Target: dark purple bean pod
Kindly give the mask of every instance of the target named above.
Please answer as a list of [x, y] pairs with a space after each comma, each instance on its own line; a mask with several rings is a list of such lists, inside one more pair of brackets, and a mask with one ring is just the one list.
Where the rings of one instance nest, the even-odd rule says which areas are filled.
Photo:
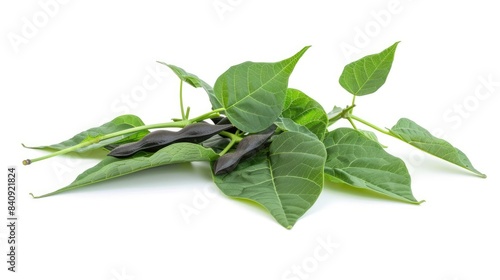
[[[226, 117], [220, 117], [217, 119], [212, 119], [212, 122], [213, 120], [215, 124], [220, 125], [227, 124], [231, 124], [230, 120]], [[233, 127], [227, 130], [227, 131], [234, 134], [235, 133], [236, 133], [238, 129], [235, 127]]]
[[196, 123], [189, 125], [176, 132], [165, 130], [154, 131], [147, 135], [139, 141], [121, 145], [112, 150], [108, 155], [119, 158], [132, 156], [134, 154], [140, 151], [156, 152], [162, 148], [174, 143], [182, 142], [199, 143], [208, 139], [214, 135], [234, 127], [230, 124], [222, 125], [213, 125], [206, 123]]
[[211, 121], [215, 124], [219, 124], [219, 122], [223, 119], [225, 118], [220, 116], [219, 117], [215, 117], [211, 118]]
[[239, 143], [235, 151], [230, 153], [225, 154], [215, 161], [214, 170], [215, 175], [219, 175], [221, 174], [228, 173], [234, 170], [241, 160], [252, 156], [259, 150], [264, 146], [269, 139], [275, 132], [276, 126], [273, 125], [261, 133], [249, 135], [242, 139]]

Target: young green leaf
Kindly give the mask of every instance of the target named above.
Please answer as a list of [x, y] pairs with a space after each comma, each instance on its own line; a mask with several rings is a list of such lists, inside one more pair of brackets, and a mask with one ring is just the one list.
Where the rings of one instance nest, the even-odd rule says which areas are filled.
[[414, 197], [411, 190], [411, 180], [407, 168], [402, 160], [387, 153], [379, 144], [367, 138], [358, 131], [348, 128], [339, 128], [328, 133], [325, 137], [324, 143], [327, 151], [327, 158], [325, 166], [325, 174], [331, 181], [346, 184], [358, 188], [368, 189], [387, 196], [403, 201], [413, 203], [419, 203]]
[[323, 108], [319, 103], [302, 92], [300, 90], [289, 88], [286, 93], [286, 97], [282, 114], [283, 117], [291, 119], [298, 124], [304, 126], [316, 135], [321, 140], [323, 139], [328, 123], [328, 118]]
[[310, 131], [309, 129], [304, 126], [298, 124], [291, 119], [282, 117], [280, 117], [276, 122], [275, 120], [275, 125], [280, 129], [284, 131], [288, 131], [297, 132], [310, 136], [314, 138], [318, 138], [318, 136]]
[[327, 117], [330, 119], [337, 119], [337, 120], [341, 118], [341, 113], [343, 112], [343, 108], [337, 106], [333, 106], [335, 107], [328, 113], [327, 112]]
[[213, 108], [221, 108], [221, 102], [217, 98], [212, 87], [207, 83], [201, 79], [197, 76], [188, 72], [181, 68], [174, 65], [158, 61], [157, 62], [164, 65], [168, 67], [183, 81], [187, 83], [196, 88], [200, 88], [200, 87], [204, 89], [208, 95]]
[[215, 96], [222, 102], [221, 106], [217, 107], [213, 104], [214, 108], [225, 108], [226, 115], [232, 123], [240, 130], [251, 133], [262, 131], [272, 124], [282, 112], [288, 86], [288, 80], [297, 62], [309, 47], [305, 47], [300, 51], [290, 58], [274, 63], [268, 63], [246, 62], [231, 67], [220, 76], [218, 78], [214, 86]]
[[[122, 115], [98, 127], [91, 128], [79, 133], [71, 138], [60, 143], [46, 146], [40, 146], [34, 147], [24, 146], [24, 147], [33, 149], [54, 150], [61, 150], [86, 142], [92, 142], [98, 140], [100, 136], [144, 125], [143, 121], [138, 117], [134, 115]], [[87, 151], [94, 150], [112, 144], [120, 144], [137, 141], [139, 140], [149, 133], [148, 129], [127, 134], [104, 140], [76, 150], [74, 151], [78, 153], [83, 153]]]
[[360, 96], [370, 94], [375, 92], [384, 84], [392, 66], [395, 52], [399, 42], [396, 43], [379, 53], [366, 56], [345, 66], [339, 80], [340, 85], [350, 93], [356, 96]]
[[442, 139], [433, 136], [429, 131], [412, 121], [406, 118], [401, 118], [393, 128], [389, 131], [403, 141], [423, 151], [449, 162], [466, 169], [476, 174], [481, 177], [485, 178], [487, 176], [475, 169], [466, 155], [460, 150], [451, 145], [450, 143]]
[[227, 174], [214, 176], [214, 180], [218, 187], [228, 196], [246, 199], [254, 201], [264, 206], [280, 224], [288, 229], [292, 227], [295, 223], [314, 203], [321, 192], [324, 178], [324, 165], [326, 154], [323, 144], [314, 137], [295, 132], [285, 132], [275, 137], [268, 150], [262, 150], [252, 157], [239, 163], [235, 170]]
[[83, 187], [92, 184], [151, 168], [164, 165], [187, 162], [198, 161], [212, 161], [219, 157], [213, 150], [202, 147], [201, 145], [189, 143], [176, 143], [162, 149], [153, 154], [146, 152], [140, 152], [132, 157], [124, 159], [120, 159], [112, 157], [106, 157], [98, 164], [80, 174], [70, 185], [50, 193], [39, 196], [33, 196], [36, 198], [44, 197], [53, 195]]
[[343, 108], [336, 106], [334, 106], [334, 107], [331, 111], [327, 113], [328, 122], [328, 126], [330, 126], [332, 125], [343, 117], [342, 114], [344, 110]]

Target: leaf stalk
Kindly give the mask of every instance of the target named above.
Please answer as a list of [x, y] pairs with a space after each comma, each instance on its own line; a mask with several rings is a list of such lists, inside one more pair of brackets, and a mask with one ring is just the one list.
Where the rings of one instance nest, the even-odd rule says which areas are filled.
[[355, 120], [378, 131], [384, 134], [394, 137], [399, 138], [397, 137], [391, 133], [390, 132], [389, 130], [383, 129], [361, 118], [354, 115], [350, 115], [346, 118]]

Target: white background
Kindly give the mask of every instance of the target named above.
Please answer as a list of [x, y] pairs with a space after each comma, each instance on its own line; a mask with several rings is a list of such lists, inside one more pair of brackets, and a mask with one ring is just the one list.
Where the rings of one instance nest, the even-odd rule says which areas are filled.
[[[0, 5], [0, 81], [2, 125], [2, 168], [17, 164], [19, 175], [18, 202], [18, 273], [8, 273], [5, 261], [7, 230], [3, 221], [0, 229], [1, 279], [100, 279], [111, 280], [182, 279], [405, 279], [447, 280], [500, 279], [499, 183], [497, 138], [500, 98], [500, 50], [498, 10], [494, 1], [303, 1], [72, 1], [3, 1]], [[377, 94], [357, 99], [356, 114], [381, 126], [391, 127], [399, 117], [408, 117], [460, 147], [488, 178], [482, 179], [449, 164], [421, 154], [393, 139], [379, 137], [390, 152], [403, 158], [411, 170], [414, 196], [428, 202], [416, 206], [385, 199], [377, 195], [327, 183], [316, 204], [300, 219], [292, 230], [283, 229], [264, 209], [223, 196], [211, 181], [206, 164], [179, 165], [151, 170], [83, 189], [43, 199], [31, 199], [28, 193], [42, 194], [64, 186], [97, 161], [70, 157], [54, 158], [25, 167], [20, 162], [45, 153], [21, 148], [21, 143], [32, 145], [52, 144], [125, 113], [137, 114], [147, 123], [163, 122], [179, 115], [177, 98], [178, 80], [168, 69], [159, 67], [154, 61], [159, 60], [180, 66], [212, 84], [229, 66], [245, 61], [277, 61], [290, 56], [306, 45], [312, 45], [297, 66], [289, 84], [319, 100], [328, 111], [335, 105], [346, 106], [352, 97], [338, 85], [338, 77], [346, 63], [381, 50], [401, 40], [389, 79]], [[210, 107], [204, 92], [185, 87], [185, 102], [192, 107], [192, 115], [204, 114]], [[0, 195], [2, 217], [6, 216], [6, 188]], [[185, 216], [180, 209], [195, 209], [196, 214]], [[149, 90], [142, 87], [145, 79], [149, 82]]]

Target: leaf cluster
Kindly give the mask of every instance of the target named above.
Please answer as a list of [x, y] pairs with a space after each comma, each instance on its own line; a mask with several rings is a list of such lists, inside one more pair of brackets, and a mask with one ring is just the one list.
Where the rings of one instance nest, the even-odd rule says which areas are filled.
[[[421, 203], [412, 195], [410, 175], [404, 161], [388, 153], [385, 146], [380, 144], [374, 131], [393, 137], [414, 147], [465, 169], [481, 177], [487, 177], [474, 168], [465, 154], [445, 140], [435, 137], [424, 128], [408, 118], [401, 118], [391, 129], [383, 129], [354, 114], [356, 97], [374, 93], [385, 83], [391, 69], [398, 42], [384, 50], [362, 58], [346, 65], [339, 79], [340, 85], [353, 96], [352, 104], [344, 107], [331, 106], [332, 110], [328, 114], [319, 103], [302, 91], [288, 87], [288, 81], [297, 63], [310, 47], [305, 47], [289, 58], [276, 62], [245, 62], [232, 66], [218, 77], [213, 87], [198, 77], [177, 66], [160, 62], [171, 69], [180, 78], [180, 94], [181, 118], [165, 123], [145, 125], [139, 117], [132, 115], [120, 116], [105, 124], [82, 132], [68, 140], [50, 146], [28, 147], [53, 151], [44, 157], [23, 161], [28, 164], [54, 156], [72, 152], [84, 155], [91, 150], [102, 149], [113, 150], [96, 165], [82, 173], [70, 184], [53, 192], [35, 197], [45, 197], [151, 168], [185, 162], [202, 161], [210, 163], [213, 181], [226, 196], [254, 201], [261, 205], [285, 228], [291, 228], [301, 216], [313, 206], [327, 181], [376, 192], [386, 197], [413, 204]], [[183, 82], [206, 92], [213, 110], [195, 118], [189, 118], [189, 107], [184, 108], [182, 93]], [[352, 127], [338, 127], [337, 122], [342, 119], [348, 120]], [[361, 123], [371, 128], [369, 131], [358, 129], [355, 123]], [[180, 131], [165, 130], [150, 132], [159, 128], [181, 128]], [[216, 121], [213, 125], [207, 123], [211, 119]]]

